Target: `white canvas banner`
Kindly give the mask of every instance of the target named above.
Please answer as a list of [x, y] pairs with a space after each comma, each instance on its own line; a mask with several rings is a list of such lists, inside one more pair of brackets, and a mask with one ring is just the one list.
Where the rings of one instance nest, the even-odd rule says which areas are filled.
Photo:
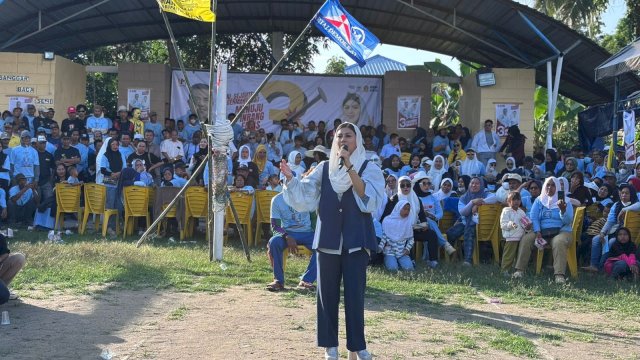
[[636, 128], [635, 119], [635, 115], [634, 111], [625, 111], [623, 114], [624, 143], [625, 147], [625, 155], [627, 164], [636, 164], [635, 138], [635, 132]]
[[500, 103], [495, 105], [496, 117], [496, 132], [498, 136], [503, 137], [507, 137], [508, 128], [515, 125], [520, 126], [520, 104], [512, 103], [511, 104], [507, 103], [504, 104]]
[[150, 89], [128, 89], [128, 107], [130, 112], [132, 108], [139, 108], [141, 111], [141, 120], [147, 120], [149, 116], [150, 110]]
[[[355, 123], [359, 126], [364, 125], [376, 126], [381, 124], [382, 102], [382, 78], [348, 77], [330, 77], [318, 75], [274, 75], [254, 101], [242, 115], [241, 124], [245, 129], [248, 122], [253, 121], [256, 129], [263, 128], [266, 133], [275, 132], [280, 126], [280, 120], [288, 118], [298, 118], [305, 126], [310, 121], [325, 121], [327, 130], [332, 129], [334, 118]], [[227, 113], [237, 113], [245, 102], [258, 87], [266, 75], [262, 74], [228, 73]], [[173, 71], [170, 116], [174, 119], [186, 119], [190, 113], [188, 102], [188, 94], [186, 85], [181, 71]], [[193, 95], [199, 114], [205, 114], [208, 110], [209, 84], [209, 73], [202, 71], [197, 72], [187, 72], [193, 91]]]

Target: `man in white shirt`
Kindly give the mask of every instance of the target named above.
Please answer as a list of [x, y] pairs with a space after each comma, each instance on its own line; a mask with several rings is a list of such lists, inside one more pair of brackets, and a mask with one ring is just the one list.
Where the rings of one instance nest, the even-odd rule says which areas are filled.
[[175, 129], [171, 131], [171, 138], [163, 141], [161, 145], [161, 150], [162, 158], [167, 160], [168, 162], [173, 163], [177, 161], [181, 161], [184, 156], [184, 152], [183, 143], [178, 140], [178, 133]]
[[500, 147], [500, 139], [496, 133], [492, 130], [493, 126], [493, 120], [487, 119], [484, 124], [484, 129], [476, 134], [473, 139], [471, 147], [475, 149], [477, 153], [477, 159], [482, 162], [486, 167], [488, 160], [495, 159], [497, 152]]

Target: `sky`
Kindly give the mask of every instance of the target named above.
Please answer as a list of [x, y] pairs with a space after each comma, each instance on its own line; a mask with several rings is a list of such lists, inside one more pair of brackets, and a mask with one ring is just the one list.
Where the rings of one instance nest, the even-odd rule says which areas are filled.
[[[392, 45], [388, 45], [382, 44], [375, 49], [371, 56], [377, 55], [381, 55], [408, 65], [418, 65], [427, 62], [431, 62], [438, 58], [446, 65], [455, 71], [459, 73], [459, 61], [450, 56], [426, 51]], [[626, 7], [625, 0], [610, 0], [607, 11], [603, 14], [602, 19], [604, 23], [603, 30], [604, 34], [610, 34], [614, 32], [618, 22], [626, 12]], [[319, 55], [316, 55], [313, 61], [314, 68], [316, 73], [324, 73], [328, 60], [333, 56], [342, 56], [346, 61], [348, 66], [356, 63], [346, 56], [342, 50], [332, 42], [328, 49], [321, 49]], [[533, 4], [533, 0], [515, 0], [518, 2], [530, 6]]]

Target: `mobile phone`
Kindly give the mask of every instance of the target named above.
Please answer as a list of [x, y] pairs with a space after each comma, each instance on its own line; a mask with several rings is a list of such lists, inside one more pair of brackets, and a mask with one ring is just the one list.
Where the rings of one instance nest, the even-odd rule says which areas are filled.
[[564, 190], [559, 190], [558, 193], [558, 199], [560, 200], [564, 200], [565, 198], [565, 194]]

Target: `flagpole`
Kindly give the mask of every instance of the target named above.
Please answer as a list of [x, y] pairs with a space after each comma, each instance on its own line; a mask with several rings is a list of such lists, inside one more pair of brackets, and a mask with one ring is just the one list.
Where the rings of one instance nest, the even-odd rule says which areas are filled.
[[[210, 261], [214, 261], [214, 242], [215, 238], [214, 229], [215, 213], [212, 211], [214, 198], [214, 181], [213, 177], [214, 169], [214, 157], [209, 155], [207, 161], [209, 174], [209, 182], [207, 188], [207, 194], [210, 206], [208, 211], [206, 227], [207, 240], [209, 245], [209, 257]], [[213, 126], [216, 121], [216, 117], [213, 113], [214, 98], [213, 93], [216, 75], [214, 62], [216, 53], [215, 47], [217, 34], [217, 18], [212, 23], [211, 32], [210, 67], [209, 99], [208, 106], [208, 110], [209, 124]], [[207, 136], [208, 148], [210, 154], [214, 144], [212, 135], [210, 137], [206, 131], [203, 135]], [[217, 0], [211, 0], [211, 12], [217, 17]]]
[[235, 118], [231, 122], [232, 126], [239, 118], [240, 120], [242, 114], [253, 100], [257, 97], [259, 93], [264, 87], [278, 69], [303, 38], [305, 34], [310, 28], [313, 22], [318, 15], [322, 6], [321, 6], [314, 15], [290, 47], [285, 53], [278, 61], [259, 86], [245, 103], [241, 109], [236, 113]]
[[198, 111], [193, 98], [191, 89], [191, 85], [185, 69], [183, 60], [179, 54], [180, 54], [173, 32], [166, 14], [160, 6], [160, 11], [163, 17], [164, 22], [170, 37], [171, 42], [181, 71], [183, 75], [187, 88], [189, 105], [191, 109], [192, 114], [196, 114], [198, 119], [202, 119]]

